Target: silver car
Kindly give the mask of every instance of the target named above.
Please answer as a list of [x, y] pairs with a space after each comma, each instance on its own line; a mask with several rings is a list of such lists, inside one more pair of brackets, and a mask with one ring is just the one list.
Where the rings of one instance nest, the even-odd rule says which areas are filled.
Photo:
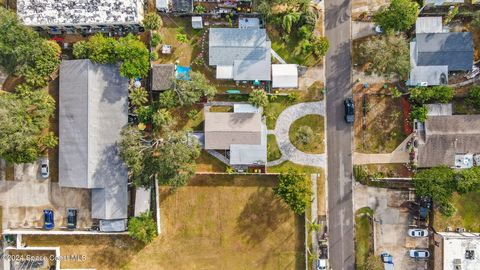
[[419, 259], [423, 259], [431, 257], [430, 256], [430, 254], [428, 250], [417, 249], [413, 249], [409, 251], [409, 254], [411, 258]]
[[49, 176], [49, 162], [48, 158], [44, 158], [41, 160], [40, 167], [40, 171], [42, 178], [48, 178]]
[[409, 229], [408, 231], [408, 235], [411, 237], [427, 237], [428, 235], [428, 230], [424, 229]]

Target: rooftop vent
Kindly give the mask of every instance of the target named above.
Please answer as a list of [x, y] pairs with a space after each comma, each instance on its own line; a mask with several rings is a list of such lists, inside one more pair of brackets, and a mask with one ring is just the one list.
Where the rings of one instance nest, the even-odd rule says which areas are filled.
[[474, 250], [466, 250], [465, 253], [465, 259], [469, 260], [473, 260], [475, 259], [475, 255]]

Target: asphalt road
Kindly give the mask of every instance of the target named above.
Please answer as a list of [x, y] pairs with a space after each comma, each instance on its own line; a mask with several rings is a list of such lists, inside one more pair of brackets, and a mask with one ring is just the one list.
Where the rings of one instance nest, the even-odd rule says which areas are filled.
[[351, 5], [350, 0], [325, 0], [325, 23], [326, 35], [330, 43], [330, 49], [326, 58], [326, 86], [327, 142], [328, 182], [329, 244], [329, 260], [332, 270], [346, 270], [355, 269], [354, 241], [354, 233], [352, 179], [352, 126], [345, 123], [343, 102], [346, 97], [351, 95], [351, 72]]

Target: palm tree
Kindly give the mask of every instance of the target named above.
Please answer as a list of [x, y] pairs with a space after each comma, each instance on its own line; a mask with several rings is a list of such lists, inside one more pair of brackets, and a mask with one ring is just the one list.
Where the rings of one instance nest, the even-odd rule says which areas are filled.
[[147, 102], [148, 100], [148, 94], [146, 90], [142, 87], [137, 87], [139, 88], [135, 88], [131, 89], [129, 97], [130, 99], [130, 103], [134, 106], [141, 106]]
[[301, 13], [290, 10], [283, 16], [282, 21], [282, 26], [284, 30], [285, 30], [287, 34], [290, 34], [292, 26], [298, 22], [300, 18], [301, 14]]

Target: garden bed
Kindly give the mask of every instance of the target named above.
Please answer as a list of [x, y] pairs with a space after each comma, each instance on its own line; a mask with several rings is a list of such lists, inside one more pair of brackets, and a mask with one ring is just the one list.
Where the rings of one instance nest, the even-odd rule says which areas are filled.
[[324, 122], [324, 117], [319, 115], [307, 115], [303, 117], [294, 121], [290, 127], [289, 132], [289, 138], [293, 145], [302, 152], [314, 154], [321, 154], [325, 152], [325, 145]]

